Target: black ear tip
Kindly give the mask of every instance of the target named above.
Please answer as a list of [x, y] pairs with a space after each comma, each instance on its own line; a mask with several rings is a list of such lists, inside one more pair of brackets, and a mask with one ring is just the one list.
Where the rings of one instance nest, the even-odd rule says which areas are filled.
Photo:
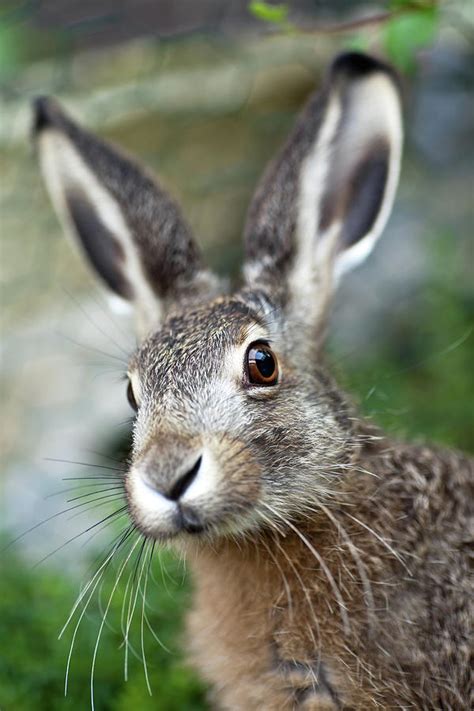
[[32, 103], [33, 109], [33, 132], [35, 136], [51, 126], [57, 126], [60, 121], [61, 111], [57, 102], [53, 98], [46, 96], [39, 96], [34, 99]]
[[343, 76], [350, 80], [355, 80], [364, 78], [373, 73], [380, 72], [387, 74], [398, 84], [398, 80], [396, 72], [391, 66], [376, 58], [370, 55], [359, 52], [353, 51], [341, 54], [336, 57], [331, 68], [331, 74], [334, 76]]

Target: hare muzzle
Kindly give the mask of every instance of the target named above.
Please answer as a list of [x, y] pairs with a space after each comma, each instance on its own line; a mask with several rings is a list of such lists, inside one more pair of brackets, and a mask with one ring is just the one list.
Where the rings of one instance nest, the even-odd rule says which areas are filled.
[[215, 491], [217, 468], [208, 449], [194, 449], [177, 439], [172, 449], [168, 443], [167, 448], [162, 445], [155, 445], [132, 467], [127, 480], [127, 489], [131, 510], [138, 526], [147, 534], [156, 538], [171, 537], [181, 532], [194, 533], [204, 532], [206, 525], [206, 518], [201, 511], [203, 502], [212, 498]]

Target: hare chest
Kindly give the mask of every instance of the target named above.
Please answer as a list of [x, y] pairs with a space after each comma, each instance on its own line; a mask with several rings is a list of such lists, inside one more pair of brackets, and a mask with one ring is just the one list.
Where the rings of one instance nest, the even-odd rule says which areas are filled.
[[[287, 570], [275, 570], [264, 559], [244, 560], [234, 567], [229, 551], [219, 560], [206, 552], [195, 561], [195, 594], [193, 610], [188, 618], [188, 656], [203, 678], [212, 685], [214, 695], [211, 699], [215, 708], [235, 711], [301, 709], [376, 709], [369, 694], [358, 688], [356, 702], [353, 689], [348, 688], [347, 677], [353, 678], [353, 661], [344, 646], [340, 630], [341, 622], [337, 615], [317, 615], [318, 593], [314, 591], [310, 599], [308, 591], [301, 583], [297, 586], [299, 574], [295, 569], [293, 579]], [[321, 601], [328, 592], [321, 586]], [[352, 672], [347, 674], [348, 665]]]

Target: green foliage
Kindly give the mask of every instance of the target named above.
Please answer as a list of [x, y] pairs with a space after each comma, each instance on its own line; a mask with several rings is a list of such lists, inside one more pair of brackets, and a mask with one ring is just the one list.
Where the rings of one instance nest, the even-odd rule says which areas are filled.
[[438, 8], [431, 3], [417, 3], [415, 7], [404, 12], [396, 13], [387, 23], [383, 31], [383, 43], [389, 59], [402, 71], [409, 72], [413, 71], [416, 65], [416, 55], [419, 50], [431, 44], [436, 37], [439, 21], [439, 15]]
[[[391, 0], [387, 5], [387, 14], [383, 15], [380, 22], [379, 35], [380, 42], [389, 60], [395, 64], [401, 72], [412, 73], [416, 67], [417, 55], [419, 50], [432, 44], [436, 38], [439, 24], [439, 10], [437, 0]], [[289, 7], [285, 4], [271, 4], [263, 0], [251, 0], [248, 6], [248, 11], [258, 19], [278, 26], [283, 31], [298, 32], [298, 28], [288, 22]], [[368, 50], [370, 45], [369, 34], [363, 29], [355, 34], [344, 35], [346, 28], [340, 27], [343, 32], [343, 44], [346, 48], [362, 51]], [[337, 23], [333, 29], [338, 30]], [[318, 28], [316, 24], [315, 30], [317, 34]], [[373, 29], [369, 22], [368, 26]]]
[[22, 44], [25, 39], [25, 33], [22, 28], [8, 26], [0, 23], [0, 75], [11, 73], [16, 70], [21, 63], [22, 59]]
[[271, 4], [263, 0], [252, 0], [249, 4], [248, 8], [250, 13], [254, 15], [256, 18], [269, 23], [280, 24], [286, 23], [288, 17], [289, 7], [285, 4]]
[[[90, 708], [90, 679], [93, 651], [103, 611], [113, 587], [114, 575], [110, 575], [99, 596], [94, 594], [93, 601], [80, 626], [72, 659], [68, 697], [64, 698], [64, 679], [67, 656], [74, 626], [69, 629], [64, 639], [58, 640], [58, 634], [67, 618], [78, 591], [68, 575], [33, 568], [11, 554], [2, 560], [0, 583], [0, 705], [3, 711], [54, 711]], [[148, 669], [153, 696], [148, 695], [142, 661], [129, 653], [129, 682], [123, 680], [124, 653], [120, 628], [120, 619], [126, 592], [126, 583], [117, 587], [102, 636], [97, 661], [94, 686], [96, 711], [129, 711], [135, 709], [154, 711], [158, 708], [170, 711], [198, 711], [206, 708], [202, 686], [185, 666], [177, 649], [181, 635], [182, 611], [187, 606], [188, 588], [180, 565], [167, 553], [156, 554], [147, 595], [149, 620], [157, 635], [170, 652], [163, 650], [145, 626], [145, 646]], [[141, 599], [139, 595], [129, 640], [140, 656], [140, 633]]]
[[388, 4], [389, 9], [394, 10], [407, 10], [430, 9], [437, 4], [437, 0], [391, 0]]
[[474, 451], [474, 412], [472, 406], [472, 394], [474, 390], [474, 328], [473, 324], [474, 298], [472, 290], [454, 289], [450, 269], [460, 273], [450, 248], [454, 241], [450, 235], [442, 235], [432, 242], [436, 252], [432, 259], [439, 264], [436, 273], [447, 275], [445, 280], [425, 286], [417, 298], [410, 296], [404, 307], [391, 314], [386, 342], [376, 349], [368, 348], [362, 358], [345, 362], [343, 379], [345, 388], [358, 396], [362, 411], [391, 434], [410, 440], [430, 441], [467, 451]]

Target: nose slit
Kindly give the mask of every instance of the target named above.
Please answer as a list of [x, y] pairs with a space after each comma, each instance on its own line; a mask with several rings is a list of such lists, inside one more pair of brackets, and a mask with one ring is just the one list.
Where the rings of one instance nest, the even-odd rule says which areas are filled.
[[165, 496], [172, 501], [177, 501], [184, 493], [195, 478], [199, 470], [201, 464], [202, 456], [200, 456], [192, 468], [178, 479], [173, 485], [170, 490]]

